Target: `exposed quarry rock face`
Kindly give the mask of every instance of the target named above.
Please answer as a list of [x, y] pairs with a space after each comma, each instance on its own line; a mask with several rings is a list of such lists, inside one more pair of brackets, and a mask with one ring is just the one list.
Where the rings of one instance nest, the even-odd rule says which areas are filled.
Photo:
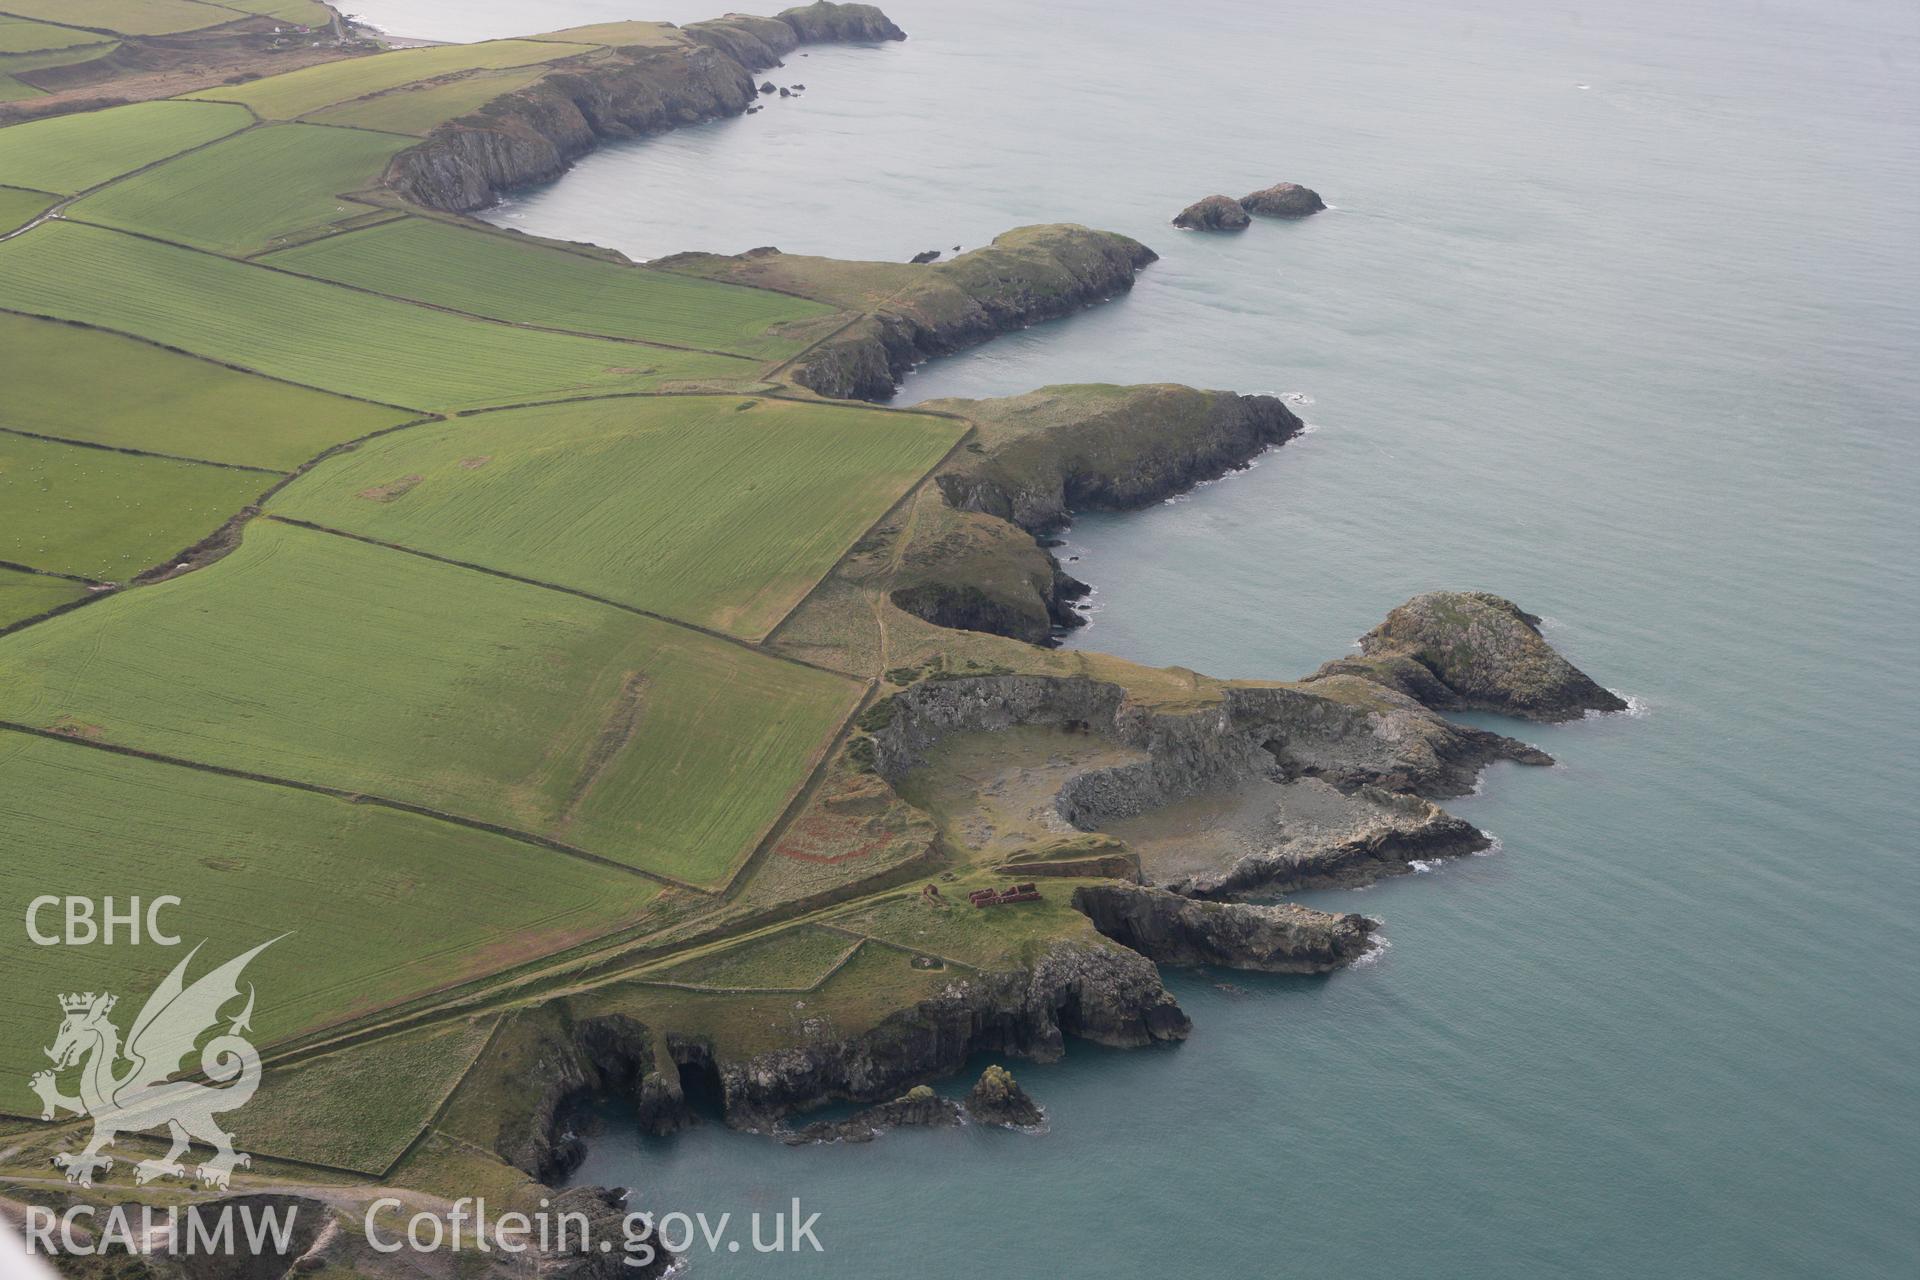
[[825, 1], [772, 18], [733, 15], [683, 28], [693, 44], [660, 48], [629, 46], [603, 65], [552, 73], [533, 85], [495, 99], [477, 112], [436, 128], [421, 144], [394, 156], [384, 182], [407, 200], [432, 208], [464, 213], [490, 205], [506, 190], [552, 179], [604, 139], [642, 136], [745, 111], [758, 94], [752, 73], [774, 65], [799, 44], [816, 41], [905, 39], [904, 34], [872, 5], [833, 5]]
[[1430, 707], [1492, 711], [1542, 721], [1574, 720], [1588, 711], [1624, 711], [1628, 705], [1568, 662], [1539, 633], [1539, 619], [1499, 596], [1476, 592], [1430, 592], [1414, 598], [1390, 613], [1386, 621], [1361, 639], [1362, 657], [1329, 662], [1315, 678], [1341, 674], [1360, 675], [1398, 690]]
[[1239, 202], [1245, 212], [1258, 215], [1285, 218], [1301, 218], [1323, 210], [1327, 207], [1321, 197], [1311, 189], [1294, 183], [1281, 183], [1252, 193]]
[[[1405, 696], [1363, 683], [1364, 698], [1322, 696], [1310, 686], [1225, 687], [1219, 702], [1194, 709], [1160, 710], [1132, 705], [1120, 686], [1092, 679], [1012, 675], [922, 681], [890, 699], [891, 718], [873, 736], [876, 766], [884, 777], [897, 778], [921, 762], [927, 750], [949, 733], [1001, 730], [1019, 725], [1082, 726], [1144, 753], [1137, 763], [1079, 773], [1061, 793], [1057, 805], [1067, 823], [1088, 830], [1105, 820], [1135, 816], [1184, 798], [1267, 778], [1310, 776], [1349, 788], [1367, 785], [1440, 797], [1470, 792], [1480, 769], [1497, 758], [1532, 764], [1551, 763], [1546, 754], [1513, 739], [1452, 723]], [[1338, 687], [1329, 693], [1347, 695], [1357, 691]]]
[[1172, 219], [1173, 225], [1184, 229], [1201, 230], [1242, 230], [1250, 224], [1251, 219], [1239, 202], [1227, 196], [1217, 194], [1208, 196], [1188, 206]]
[[1347, 965], [1364, 954], [1374, 923], [1355, 913], [1330, 914], [1294, 904], [1260, 905], [1196, 901], [1160, 888], [1114, 883], [1081, 886], [1075, 890], [1071, 904], [1089, 917], [1102, 934], [1161, 963], [1190, 966], [1206, 965], [1278, 973], [1321, 973]]

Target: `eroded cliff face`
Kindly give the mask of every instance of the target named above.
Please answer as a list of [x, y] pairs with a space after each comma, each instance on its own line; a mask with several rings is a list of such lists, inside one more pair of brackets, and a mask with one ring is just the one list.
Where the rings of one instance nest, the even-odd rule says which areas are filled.
[[1070, 224], [1021, 227], [997, 237], [991, 244], [942, 263], [919, 267], [913, 285], [846, 329], [807, 352], [790, 370], [793, 380], [825, 397], [888, 400], [908, 370], [926, 359], [959, 351], [1041, 321], [1061, 317], [1129, 290], [1139, 270], [1157, 259], [1157, 253], [1129, 237]]
[[868, 1101], [893, 1097], [905, 1086], [956, 1073], [977, 1053], [997, 1053], [1048, 1062], [1061, 1056], [1068, 1036], [1112, 1047], [1134, 1048], [1186, 1038], [1192, 1026], [1149, 960], [1135, 952], [1111, 945], [1064, 941], [1051, 945], [1027, 971], [959, 978], [935, 998], [895, 1014], [865, 1035], [809, 1044], [717, 1066], [729, 1123], [766, 1129], [788, 1112], [830, 1100]]
[[876, 1102], [895, 1098], [912, 1086], [953, 1074], [979, 1053], [995, 1053], [1041, 1061], [1061, 1057], [1068, 1036], [1119, 1048], [1182, 1040], [1192, 1026], [1149, 960], [1134, 951], [1094, 938], [1053, 942], [1024, 970], [957, 977], [933, 997], [895, 1011], [865, 1033], [800, 1040], [778, 1051], [733, 1058], [698, 1036], [614, 1014], [575, 1020], [563, 999], [524, 1013], [503, 1040], [514, 1064], [512, 1102], [501, 1114], [493, 1149], [503, 1159], [549, 1185], [567, 1177], [585, 1155], [584, 1143], [570, 1131], [569, 1118], [582, 1102], [622, 1097], [636, 1103], [643, 1130], [667, 1133], [692, 1121], [678, 1073], [695, 1072], [713, 1087], [729, 1125], [773, 1133], [787, 1115], [831, 1101]]
[[1323, 973], [1349, 964], [1364, 954], [1375, 923], [1360, 914], [1321, 912], [1295, 904], [1262, 905], [1197, 901], [1159, 888], [1119, 883], [1078, 886], [1071, 901], [1104, 935], [1160, 963], [1188, 966], [1204, 965], [1278, 973]]
[[962, 453], [939, 474], [938, 484], [954, 507], [998, 516], [1036, 534], [1066, 526], [1074, 512], [1129, 510], [1156, 503], [1242, 466], [1300, 433], [1305, 424], [1276, 396], [1200, 390], [1171, 383], [1126, 387], [1046, 387], [1024, 395], [992, 400], [947, 399], [928, 402], [920, 407], [955, 413], [980, 423], [985, 442], [981, 453]]
[[496, 99], [477, 112], [437, 127], [422, 144], [395, 155], [386, 172], [385, 184], [410, 202], [450, 212], [468, 212], [487, 206], [513, 188], [550, 180], [605, 139], [632, 138], [742, 112], [757, 96], [752, 73], [774, 65], [802, 42], [905, 39], [904, 34], [874, 6], [822, 2], [769, 18], [733, 15], [684, 28], [687, 43], [658, 47], [625, 47], [603, 56], [582, 56], [532, 85]]

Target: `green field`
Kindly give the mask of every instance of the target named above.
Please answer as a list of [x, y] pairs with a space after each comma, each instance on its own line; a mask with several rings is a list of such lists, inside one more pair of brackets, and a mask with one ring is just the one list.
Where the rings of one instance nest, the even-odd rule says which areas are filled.
[[16, 229], [26, 224], [57, 202], [60, 197], [45, 193], [0, 186], [0, 233]]
[[718, 989], [751, 990], [805, 990], [814, 987], [845, 958], [859, 940], [838, 932], [809, 925], [801, 925], [702, 956], [647, 976], [651, 980]]
[[256, 500], [275, 476], [196, 463], [132, 456], [92, 447], [55, 443], [0, 432], [0, 560], [103, 581], [125, 581], [205, 538], [243, 507]]
[[[260, 993], [255, 1026], [261, 1046], [586, 940], [617, 927], [656, 894], [652, 885], [629, 874], [432, 819], [9, 732], [0, 732], [0, 784], [11, 856], [0, 867], [0, 910], [12, 924], [0, 942], [14, 997], [0, 1003], [0, 1111], [39, 1111], [23, 1083], [26, 1073], [47, 1066], [39, 1047], [51, 1042], [59, 1017], [55, 993], [88, 989], [118, 993], [126, 1019], [190, 946], [206, 941], [195, 975], [263, 941], [288, 933], [248, 970]], [[38, 894], [71, 892], [144, 899], [177, 894], [184, 902], [162, 919], [184, 946], [37, 947], [22, 928], [27, 903]]]
[[197, 30], [241, 20], [244, 15], [233, 7], [199, 3], [194, 0], [4, 0], [7, 13], [15, 16], [132, 35], [158, 35]]
[[609, 400], [489, 413], [391, 434], [327, 461], [275, 498], [274, 512], [575, 588], [748, 638], [762, 637], [806, 594], [872, 522], [946, 453], [963, 428], [951, 420], [830, 405], [706, 396]]
[[0, 16], [0, 53], [10, 54], [67, 48], [76, 45], [98, 42], [100, 37], [93, 33], [30, 21]]
[[484, 72], [441, 83], [405, 87], [311, 113], [305, 118], [314, 122], [367, 128], [419, 136], [445, 122], [471, 113], [489, 101], [529, 85], [548, 73], [545, 65], [524, 69]]
[[[668, 379], [751, 377], [750, 361], [516, 329], [369, 295], [259, 267], [77, 224], [51, 222], [0, 245], [0, 307], [97, 325], [299, 383], [397, 405], [442, 409], [535, 398], [642, 390]], [[298, 325], [273, 320], [298, 316]]]
[[274, 265], [490, 317], [539, 326], [775, 358], [795, 354], [834, 312], [830, 307], [770, 292], [741, 288], [591, 258], [498, 233], [466, 229], [427, 219], [409, 218], [339, 239], [297, 247], [270, 256]]
[[252, 122], [245, 109], [221, 104], [164, 101], [139, 103], [93, 112], [52, 117], [0, 129], [0, 176], [10, 185], [71, 195], [245, 128]]
[[221, 252], [242, 254], [262, 249], [290, 233], [368, 212], [368, 206], [340, 198], [342, 193], [361, 189], [377, 181], [392, 154], [410, 144], [406, 138], [360, 130], [295, 124], [253, 129], [110, 186], [73, 205], [70, 216]]
[[347, 399], [248, 374], [133, 339], [67, 324], [0, 313], [0, 426], [117, 447], [289, 471], [331, 446], [411, 419], [412, 413]]
[[0, 628], [34, 617], [87, 594], [87, 589], [80, 584], [48, 576], [0, 567]]
[[379, 1174], [398, 1158], [462, 1078], [488, 1040], [493, 1023], [460, 1021], [434, 1026], [267, 1070], [247, 1113], [250, 1147], [257, 1153]]
[[636, 20], [627, 20], [580, 26], [543, 34], [539, 39], [573, 43], [618, 47], [635, 46], [666, 46], [689, 43], [689, 38], [671, 23]]
[[194, 98], [245, 104], [265, 119], [291, 119], [330, 106], [411, 83], [471, 70], [518, 67], [579, 54], [579, 49], [532, 41], [504, 40], [468, 45], [444, 45], [396, 51], [312, 66], [238, 86], [219, 87], [196, 92]]
[[163, 754], [381, 795], [546, 835], [635, 867], [704, 883], [721, 879], [777, 816], [858, 696], [856, 684], [681, 628], [566, 595], [271, 521], [254, 521], [237, 551], [205, 570], [103, 600], [0, 641], [0, 660], [16, 675], [0, 687], [0, 718], [84, 733]]

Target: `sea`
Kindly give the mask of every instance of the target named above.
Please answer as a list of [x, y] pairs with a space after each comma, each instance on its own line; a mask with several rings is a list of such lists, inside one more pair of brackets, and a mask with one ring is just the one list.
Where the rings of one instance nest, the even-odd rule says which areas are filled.
[[[1196, 1033], [1178, 1049], [1118, 1053], [1075, 1044], [1058, 1065], [1010, 1065], [1050, 1115], [1050, 1132], [894, 1132], [869, 1145], [789, 1148], [713, 1124], [658, 1142], [607, 1116], [580, 1179], [629, 1186], [655, 1212], [817, 1212], [822, 1253], [691, 1250], [691, 1275], [730, 1277], [1674, 1277], [1909, 1277], [1920, 1274], [1920, 516], [1920, 9], [1910, 0], [885, 0], [909, 41], [798, 52], [770, 78], [807, 88], [757, 114], [600, 149], [559, 180], [486, 212], [503, 226], [617, 247], [634, 257], [754, 248], [889, 260], [980, 245], [1015, 224], [1072, 220], [1137, 236], [1162, 255], [1124, 298], [923, 367], [897, 399], [1011, 394], [1049, 383], [1167, 381], [1288, 396], [1313, 430], [1234, 475], [1142, 512], [1079, 518], [1060, 552], [1096, 590], [1090, 624], [1069, 643], [1232, 677], [1295, 677], [1344, 652], [1399, 601], [1433, 587], [1493, 590], [1546, 617], [1548, 638], [1634, 709], [1553, 728], [1480, 719], [1549, 749], [1556, 769], [1495, 768], [1452, 810], [1499, 837], [1496, 850], [1358, 891], [1305, 894], [1310, 905], [1377, 916], [1387, 945], [1370, 962], [1322, 979], [1171, 973]], [[468, 41], [633, 16], [690, 22], [721, 6], [696, 0], [354, 0], [360, 15], [397, 35]], [[1330, 210], [1233, 234], [1181, 233], [1168, 220], [1190, 200], [1288, 180], [1318, 189]]]

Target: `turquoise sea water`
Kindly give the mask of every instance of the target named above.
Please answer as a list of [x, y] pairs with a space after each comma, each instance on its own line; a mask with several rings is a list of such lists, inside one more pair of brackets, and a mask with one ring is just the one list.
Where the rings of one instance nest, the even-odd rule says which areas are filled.
[[[1126, 299], [926, 368], [901, 397], [1014, 393], [1049, 381], [1161, 379], [1297, 395], [1315, 431], [1240, 474], [1147, 513], [1082, 519], [1064, 552], [1097, 588], [1095, 623], [1073, 642], [1226, 675], [1294, 676], [1337, 654], [1407, 595], [1433, 586], [1493, 589], [1554, 620], [1549, 637], [1641, 714], [1517, 732], [1560, 757], [1554, 771], [1500, 768], [1454, 810], [1502, 838], [1498, 853], [1312, 904], [1378, 915], [1392, 945], [1375, 963], [1321, 980], [1173, 978], [1198, 1030], [1179, 1050], [1124, 1055], [1076, 1047], [1061, 1065], [1019, 1071], [1053, 1119], [1050, 1135], [896, 1133], [868, 1147], [787, 1149], [712, 1126], [663, 1144], [608, 1131], [581, 1176], [637, 1186], [646, 1205], [743, 1213], [802, 1201], [821, 1212], [825, 1257], [695, 1256], [695, 1275], [891, 1276], [1908, 1277], [1920, 1270], [1920, 873], [1915, 864], [1920, 531], [1914, 508], [1920, 393], [1920, 17], [1909, 0], [1617, 2], [1310, 0], [1292, 4], [890, 0], [905, 45], [813, 49], [773, 77], [809, 90], [758, 115], [606, 150], [489, 216], [534, 232], [610, 243], [635, 255], [757, 246], [900, 259], [1034, 221], [1077, 220], [1138, 235], [1164, 255]], [[461, 40], [622, 16], [711, 17], [689, 0], [361, 0], [363, 13], [399, 33]], [[1333, 211], [1232, 236], [1182, 235], [1165, 221], [1191, 198], [1287, 179], [1319, 188]]]

